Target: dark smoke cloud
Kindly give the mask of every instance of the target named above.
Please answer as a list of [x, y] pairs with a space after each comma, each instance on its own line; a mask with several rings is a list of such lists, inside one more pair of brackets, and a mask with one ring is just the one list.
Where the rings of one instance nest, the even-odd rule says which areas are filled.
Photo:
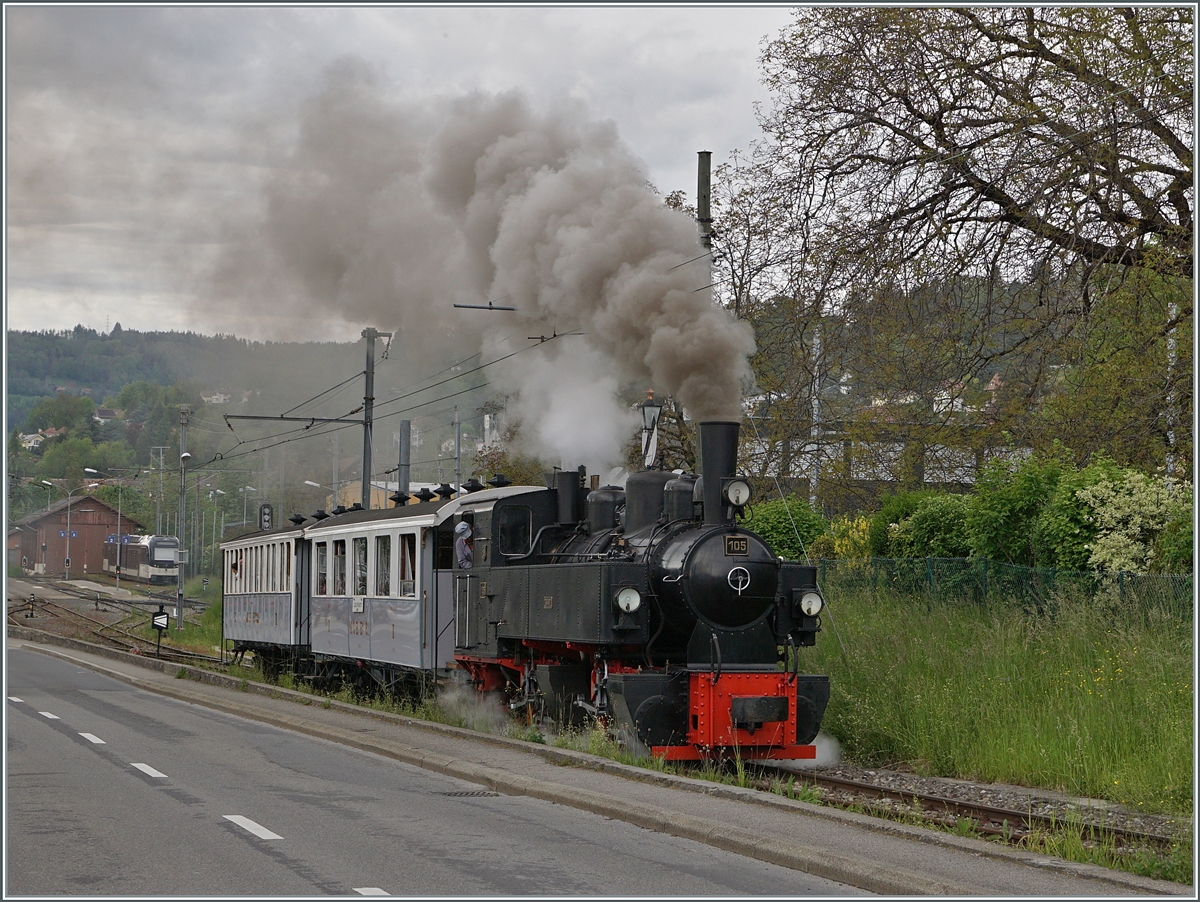
[[[705, 262], [685, 263], [700, 253], [694, 222], [664, 205], [647, 186], [644, 168], [620, 140], [612, 123], [592, 121], [578, 105], [538, 112], [520, 93], [474, 94], [416, 107], [387, 99], [370, 67], [348, 58], [328, 69], [322, 89], [302, 105], [294, 144], [272, 161], [259, 217], [234, 225], [205, 297], [206, 316], [244, 322], [248, 303], [263, 316], [310, 325], [314, 318], [395, 329], [400, 353], [429, 362], [482, 349], [494, 360], [530, 335], [579, 332], [506, 363], [495, 378], [499, 388], [512, 392], [533, 451], [598, 464], [617, 450], [602, 432], [628, 432], [628, 414], [615, 400], [619, 385], [633, 379], [677, 397], [694, 419], [738, 418], [754, 345], [750, 328], [713, 305]], [[518, 308], [518, 314], [496, 315], [454, 309], [454, 302], [479, 303], [491, 300]], [[548, 399], [570, 386], [576, 408], [593, 412], [585, 420]]]

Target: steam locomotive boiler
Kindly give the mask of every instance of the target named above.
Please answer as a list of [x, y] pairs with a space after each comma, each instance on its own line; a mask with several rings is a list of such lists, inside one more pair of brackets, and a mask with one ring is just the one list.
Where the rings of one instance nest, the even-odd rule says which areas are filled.
[[800, 673], [800, 649], [815, 644], [823, 602], [812, 567], [781, 561], [762, 538], [736, 523], [751, 494], [747, 481], [735, 473], [739, 424], [707, 421], [699, 426], [702, 463], [700, 476], [651, 470], [630, 474], [625, 487], [585, 487], [583, 471], [556, 471], [547, 488], [463, 496], [453, 520], [471, 524], [474, 538], [473, 564], [454, 571], [455, 660], [481, 691], [507, 691], [513, 709], [543, 710], [560, 722], [575, 722], [588, 714], [606, 718], [629, 745], [675, 761], [739, 754], [744, 759], [810, 759], [829, 695], [828, 677]]

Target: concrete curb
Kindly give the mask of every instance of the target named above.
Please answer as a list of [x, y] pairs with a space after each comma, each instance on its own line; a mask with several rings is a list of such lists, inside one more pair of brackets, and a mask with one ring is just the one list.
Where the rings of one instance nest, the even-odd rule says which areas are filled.
[[[145, 690], [330, 741], [477, 784], [508, 795], [524, 795], [583, 810], [884, 895], [979, 895], [977, 888], [931, 880], [918, 873], [880, 867], [870, 860], [826, 852], [810, 852], [773, 837], [710, 823], [641, 804], [617, 801], [588, 790], [529, 778], [419, 750], [403, 744], [321, 726], [302, 718], [258, 710], [187, 690], [188, 682], [199, 682], [311, 706], [319, 701], [315, 696], [270, 685], [245, 681], [186, 665], [138, 656], [9, 624], [8, 635], [13, 638], [54, 645], [181, 676], [178, 685], [165, 684], [97, 666], [43, 646], [42, 652], [94, 668], [113, 678]], [[576, 751], [554, 748], [362, 707], [325, 698], [319, 705], [386, 722], [507, 747], [538, 755], [554, 763], [600, 771], [630, 779], [753, 804], [782, 808], [911, 840], [1107, 883], [1134, 893], [1191, 895], [1191, 887], [1002, 847], [990, 842], [951, 835], [745, 789], [647, 770]]]

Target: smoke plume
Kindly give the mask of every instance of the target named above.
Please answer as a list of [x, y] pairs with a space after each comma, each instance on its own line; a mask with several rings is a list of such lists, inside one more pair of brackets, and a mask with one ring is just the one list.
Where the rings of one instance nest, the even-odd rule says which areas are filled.
[[[647, 184], [643, 167], [619, 139], [613, 123], [592, 121], [578, 106], [539, 113], [519, 93], [475, 94], [416, 109], [386, 97], [366, 65], [347, 59], [328, 71], [323, 89], [302, 106], [294, 145], [272, 162], [259, 220], [232, 233], [209, 290], [207, 314], [224, 304], [231, 323], [251, 315], [373, 325], [396, 332], [395, 351], [420, 367], [480, 351], [486, 363], [528, 346], [530, 335], [551, 339], [488, 370], [494, 386], [511, 397], [510, 409], [520, 417], [529, 451], [595, 467], [619, 459], [620, 442], [634, 427], [616, 397], [621, 386], [636, 381], [679, 399], [692, 419], [737, 419], [754, 345], [751, 329], [713, 304], [707, 267], [692, 219], [663, 205]], [[516, 313], [490, 313], [453, 307], [488, 302], [516, 308]], [[253, 309], [224, 299], [254, 297]]]

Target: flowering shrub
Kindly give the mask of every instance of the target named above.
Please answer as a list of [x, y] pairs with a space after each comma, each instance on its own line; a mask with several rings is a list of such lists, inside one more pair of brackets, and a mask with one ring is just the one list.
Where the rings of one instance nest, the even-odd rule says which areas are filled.
[[870, 542], [870, 521], [867, 517], [861, 516], [852, 518], [843, 516], [832, 521], [830, 525], [830, 534], [833, 541], [835, 558], [858, 559], [871, 557]]
[[1090, 567], [1101, 570], [1147, 573], [1154, 563], [1156, 543], [1170, 521], [1177, 518], [1181, 510], [1191, 512], [1194, 492], [1190, 483], [1175, 483], [1134, 471], [1124, 471], [1118, 479], [1104, 480], [1077, 490], [1077, 497], [1089, 506], [1096, 529], [1096, 536], [1088, 545]]

